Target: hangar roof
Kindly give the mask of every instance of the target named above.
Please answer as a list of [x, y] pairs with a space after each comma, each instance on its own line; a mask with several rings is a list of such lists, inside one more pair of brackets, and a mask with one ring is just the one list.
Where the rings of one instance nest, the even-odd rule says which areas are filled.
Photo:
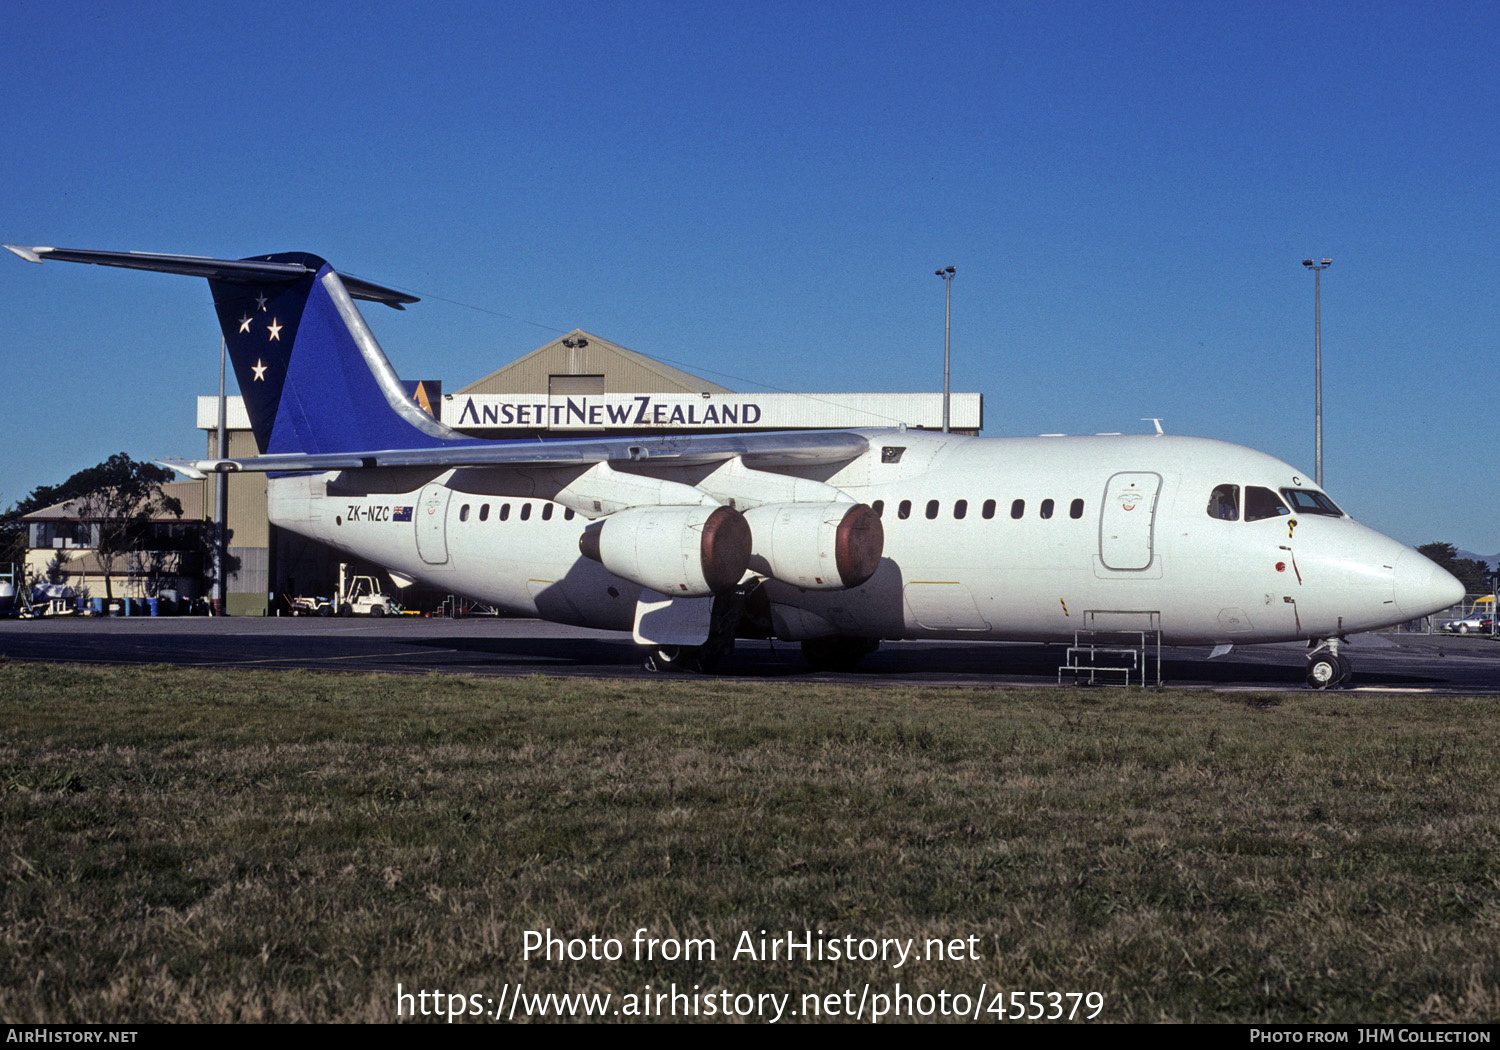
[[729, 393], [727, 388], [579, 329], [570, 332], [455, 392], [459, 394], [498, 394], [547, 392], [550, 376], [603, 375], [603, 393]]

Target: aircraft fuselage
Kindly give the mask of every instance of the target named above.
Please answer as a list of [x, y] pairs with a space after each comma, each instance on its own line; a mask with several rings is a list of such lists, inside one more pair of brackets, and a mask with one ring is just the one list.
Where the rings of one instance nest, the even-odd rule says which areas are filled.
[[[1068, 641], [1088, 618], [1101, 624], [1159, 626], [1169, 644], [1220, 644], [1334, 637], [1404, 622], [1440, 603], [1452, 581], [1419, 554], [1331, 509], [1288, 506], [1296, 493], [1318, 492], [1306, 477], [1273, 457], [1223, 442], [1170, 436], [1011, 438], [972, 438], [915, 431], [870, 431], [870, 450], [842, 466], [779, 471], [827, 484], [880, 512], [885, 550], [874, 576], [854, 588], [810, 591], [771, 578], [764, 582], [777, 637], [951, 638]], [[630, 630], [643, 589], [579, 554], [579, 539], [589, 516], [536, 494], [549, 489], [515, 472], [474, 469], [366, 471], [271, 479], [273, 522], [437, 588], [467, 595], [514, 613], [607, 629]], [[651, 462], [649, 476], [694, 482], [691, 469]], [[1273, 495], [1282, 505], [1251, 521], [1253, 490]]]

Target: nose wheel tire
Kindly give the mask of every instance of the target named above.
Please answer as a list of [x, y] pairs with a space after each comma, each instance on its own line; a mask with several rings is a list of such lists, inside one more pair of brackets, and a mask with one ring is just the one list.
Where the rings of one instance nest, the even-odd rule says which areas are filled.
[[1352, 675], [1352, 666], [1349, 660], [1341, 654], [1337, 655], [1322, 653], [1309, 660], [1306, 679], [1309, 686], [1315, 689], [1326, 689], [1335, 688], [1348, 682]]

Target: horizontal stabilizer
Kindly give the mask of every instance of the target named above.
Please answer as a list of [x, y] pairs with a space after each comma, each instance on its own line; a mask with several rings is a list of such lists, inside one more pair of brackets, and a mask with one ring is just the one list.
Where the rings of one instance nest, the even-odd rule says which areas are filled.
[[186, 477], [191, 480], [197, 481], [206, 480], [206, 473], [193, 464], [177, 458], [156, 459], [156, 463]]
[[[193, 256], [39, 247], [3, 246], [22, 259], [38, 263], [50, 260], [83, 263], [207, 278], [232, 283], [291, 283], [316, 272], [316, 268], [297, 262], [248, 259], [242, 260], [224, 260]], [[383, 303], [397, 309], [421, 300], [416, 297], [340, 273], [343, 283], [352, 298]]]

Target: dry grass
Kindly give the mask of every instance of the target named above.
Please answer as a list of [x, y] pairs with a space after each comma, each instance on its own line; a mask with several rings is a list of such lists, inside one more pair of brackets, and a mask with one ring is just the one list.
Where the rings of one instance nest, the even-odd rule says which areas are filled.
[[[7, 665], [0, 668], [0, 1013], [3, 1021], [392, 1020], [397, 987], [492, 995], [509, 981], [539, 992], [638, 991], [645, 985], [802, 994], [853, 989], [1102, 991], [1108, 1020], [1483, 1021], [1500, 1016], [1500, 802], [1495, 791], [1500, 701], [1342, 695], [850, 689], [665, 680], [642, 685], [542, 679], [397, 678]], [[812, 929], [843, 937], [979, 937], [981, 959], [894, 968], [880, 962], [741, 962], [728, 957], [742, 931]], [[621, 962], [523, 960], [523, 932], [544, 927], [571, 936], [620, 937], [628, 952]], [[634, 961], [627, 949], [638, 927], [658, 936], [711, 938], [720, 948], [715, 962]]]

